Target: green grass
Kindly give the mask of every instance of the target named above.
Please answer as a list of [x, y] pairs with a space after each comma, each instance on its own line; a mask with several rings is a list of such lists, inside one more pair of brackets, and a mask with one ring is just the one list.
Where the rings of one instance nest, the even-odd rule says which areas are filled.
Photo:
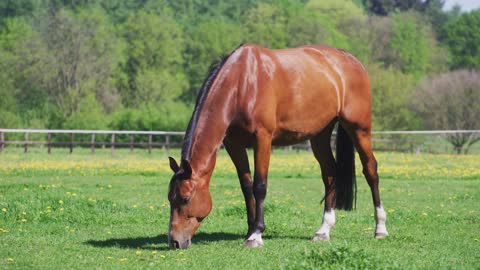
[[[114, 157], [99, 153], [94, 157], [76, 150], [77, 155], [31, 153], [26, 155], [6, 152], [0, 155], [0, 209], [5, 209], [0, 212], [0, 269], [291, 269], [480, 269], [480, 176], [477, 168], [470, 170], [471, 164], [480, 164], [480, 156], [425, 156], [379, 153], [382, 201], [388, 214], [387, 225], [390, 237], [378, 240], [373, 239], [374, 220], [370, 192], [363, 178], [359, 176], [357, 208], [354, 212], [337, 211], [337, 223], [332, 232], [330, 242], [310, 242], [311, 238], [321, 224], [323, 187], [316, 164], [309, 153], [276, 151], [273, 157], [266, 206], [266, 230], [264, 234], [265, 247], [250, 250], [241, 245], [247, 228], [242, 195], [234, 172], [225, 154], [221, 153], [212, 182], [213, 209], [194, 237], [192, 247], [187, 250], [168, 251], [166, 234], [168, 229], [169, 207], [166, 197], [169, 176], [165, 154], [158, 152], [150, 156], [140, 153], [132, 155], [121, 151]], [[59, 163], [59, 169], [40, 165], [48, 162]], [[158, 170], [144, 174], [152, 166], [158, 166]], [[90, 169], [100, 161], [102, 169]], [[427, 169], [410, 170], [416, 166]], [[122, 166], [130, 168], [122, 171]]]

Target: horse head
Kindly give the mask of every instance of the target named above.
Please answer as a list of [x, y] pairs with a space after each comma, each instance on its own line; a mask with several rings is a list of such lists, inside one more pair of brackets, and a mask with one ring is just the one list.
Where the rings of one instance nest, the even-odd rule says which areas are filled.
[[168, 198], [170, 202], [171, 211], [170, 212], [169, 233], [168, 238], [171, 249], [182, 248], [188, 248], [191, 244], [192, 237], [204, 218], [209, 214], [212, 207], [212, 203], [210, 193], [208, 189], [208, 185], [199, 185], [195, 178], [195, 174], [192, 169], [188, 160], [182, 160], [180, 166], [177, 163], [173, 158], [169, 157], [170, 161], [170, 167], [174, 173], [169, 186]]

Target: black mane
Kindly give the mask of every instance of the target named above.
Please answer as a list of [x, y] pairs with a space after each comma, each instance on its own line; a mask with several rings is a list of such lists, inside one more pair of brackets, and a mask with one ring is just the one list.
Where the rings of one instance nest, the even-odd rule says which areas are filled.
[[201, 88], [197, 96], [195, 108], [187, 128], [183, 143], [181, 155], [183, 160], [189, 161], [190, 157], [193, 140], [193, 134], [196, 128], [200, 112], [207, 97], [210, 89], [218, 74], [221, 69], [228, 58], [231, 54], [221, 57], [221, 60], [213, 63], [211, 65], [207, 76], [203, 83]]

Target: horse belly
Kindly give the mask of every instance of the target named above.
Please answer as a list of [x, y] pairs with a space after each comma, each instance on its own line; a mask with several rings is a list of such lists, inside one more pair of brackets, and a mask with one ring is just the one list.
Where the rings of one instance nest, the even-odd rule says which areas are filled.
[[273, 134], [272, 145], [279, 146], [286, 146], [300, 143], [308, 139], [314, 135], [311, 133], [294, 132], [286, 130], [281, 130], [279, 131], [278, 131]]
[[337, 117], [336, 102], [335, 98], [331, 93], [335, 90], [327, 88], [311, 90], [312, 88], [308, 89], [308, 93], [305, 93], [299, 97], [289, 96], [283, 103], [277, 104], [277, 128], [274, 134], [274, 143], [278, 143], [283, 145], [294, 144], [306, 140], [322, 131], [327, 126]]

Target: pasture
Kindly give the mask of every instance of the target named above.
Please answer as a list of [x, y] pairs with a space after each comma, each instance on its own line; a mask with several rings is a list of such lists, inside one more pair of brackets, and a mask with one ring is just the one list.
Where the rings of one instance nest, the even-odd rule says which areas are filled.
[[[357, 160], [358, 197], [356, 210], [351, 212], [337, 211], [337, 223], [332, 232], [330, 242], [310, 242], [311, 238], [321, 224], [323, 187], [318, 166], [310, 152], [275, 150], [271, 160], [265, 218], [267, 228], [264, 234], [265, 246], [257, 249], [243, 248], [243, 238], [247, 228], [243, 198], [233, 166], [225, 152], [220, 152], [210, 187], [213, 199], [213, 209], [194, 237], [192, 247], [186, 250], [169, 251], [167, 244], [169, 206], [166, 194], [171, 174], [165, 152], [154, 152], [151, 156], [137, 150], [134, 155], [120, 151], [112, 157], [108, 151], [98, 151], [94, 157], [79, 148], [71, 156], [59, 149], [50, 155], [34, 151], [22, 155], [18, 149], [8, 148], [0, 156], [0, 269], [294, 269], [433, 269], [478, 269], [480, 265], [480, 155], [420, 155], [393, 153], [376, 153], [379, 163], [380, 185], [383, 204], [388, 214], [387, 225], [390, 235], [387, 239], [373, 240], [374, 222], [370, 191], [363, 177]], [[179, 150], [174, 150], [171, 155], [178, 158]]]

